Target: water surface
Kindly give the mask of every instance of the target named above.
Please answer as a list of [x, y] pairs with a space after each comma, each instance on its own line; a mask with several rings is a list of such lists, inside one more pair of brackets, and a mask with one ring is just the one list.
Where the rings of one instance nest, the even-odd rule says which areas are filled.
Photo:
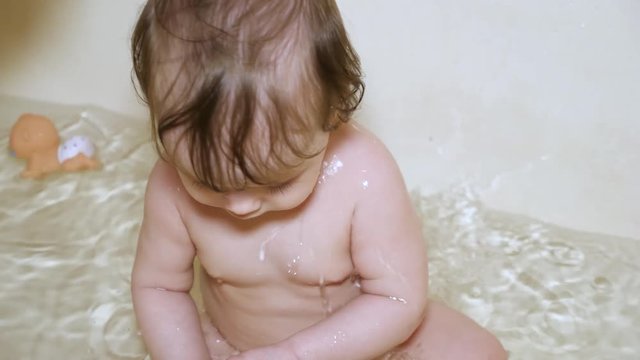
[[[134, 321], [129, 289], [129, 275], [140, 218], [146, 177], [155, 158], [145, 123], [92, 107], [66, 107], [0, 96], [0, 147], [7, 149], [9, 128], [20, 113], [28, 111], [42, 113], [54, 119], [63, 137], [88, 134], [96, 143], [104, 167], [101, 171], [79, 174], [58, 174], [41, 181], [21, 180], [18, 175], [25, 163], [11, 157], [7, 151], [0, 152], [0, 254], [0, 359], [144, 359], [146, 353]], [[468, 186], [461, 185], [431, 196], [413, 195], [418, 210], [423, 219], [425, 237], [429, 246], [432, 296], [467, 314], [497, 334], [515, 359], [640, 359], [640, 265], [640, 240], [587, 233], [559, 227], [521, 216], [499, 212], [483, 207]]]

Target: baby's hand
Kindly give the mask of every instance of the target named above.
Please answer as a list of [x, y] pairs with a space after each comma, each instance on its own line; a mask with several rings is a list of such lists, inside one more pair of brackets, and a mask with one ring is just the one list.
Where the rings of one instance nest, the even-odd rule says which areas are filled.
[[275, 360], [273, 359], [282, 360], [298, 360], [298, 357], [289, 349], [285, 347], [275, 345], [249, 350], [244, 352], [239, 355], [230, 357], [228, 360]]

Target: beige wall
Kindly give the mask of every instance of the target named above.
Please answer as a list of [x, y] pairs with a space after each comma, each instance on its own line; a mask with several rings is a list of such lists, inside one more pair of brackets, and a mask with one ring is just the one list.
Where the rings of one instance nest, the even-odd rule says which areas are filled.
[[[362, 57], [368, 85], [366, 99], [359, 117], [379, 134], [397, 156], [411, 188], [419, 187], [426, 193], [439, 191], [453, 184], [467, 183], [491, 206], [580, 229], [640, 238], [640, 192], [636, 178], [640, 173], [640, 4], [635, 0], [552, 0], [526, 1], [462, 0], [339, 0], [351, 35]], [[1, 0], [0, 5], [0, 92], [64, 103], [91, 103], [143, 118], [145, 112], [131, 92], [128, 36], [142, 0]]]
[[130, 79], [129, 37], [139, 8], [143, 2], [139, 0], [0, 0], [0, 93], [15, 95], [69, 104], [91, 103], [122, 112], [135, 114], [142, 117], [144, 112], [133, 92]]

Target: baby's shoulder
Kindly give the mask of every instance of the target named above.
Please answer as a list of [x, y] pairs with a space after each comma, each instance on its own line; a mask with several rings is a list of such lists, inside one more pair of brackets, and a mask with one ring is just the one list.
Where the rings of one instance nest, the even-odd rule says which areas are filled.
[[161, 159], [157, 160], [148, 177], [147, 191], [165, 191], [170, 188], [175, 191], [181, 183], [179, 177], [175, 168], [165, 161]]
[[371, 132], [356, 123], [344, 125], [333, 134], [327, 150], [326, 158], [329, 162], [328, 169], [337, 168], [331, 164], [336, 163], [340, 167], [342, 183], [351, 189], [356, 197], [356, 203], [362, 194], [366, 194], [366, 198], [372, 199], [405, 192], [406, 188], [400, 169], [393, 156], [381, 140]]
[[366, 169], [387, 171], [389, 167], [396, 168], [396, 163], [392, 155], [383, 142], [374, 134], [359, 124], [355, 123], [349, 123], [341, 127], [333, 133], [327, 151], [328, 156], [336, 156], [344, 163], [355, 164], [359, 168]]
[[162, 203], [166, 206], [170, 204], [177, 207], [180, 203], [184, 203], [187, 195], [186, 191], [175, 168], [165, 161], [160, 158], [153, 167], [149, 175], [145, 195], [145, 202], [150, 205], [155, 204]]

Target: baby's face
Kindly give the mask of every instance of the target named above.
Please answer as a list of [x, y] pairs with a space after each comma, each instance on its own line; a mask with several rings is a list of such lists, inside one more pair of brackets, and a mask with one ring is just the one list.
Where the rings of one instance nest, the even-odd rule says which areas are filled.
[[270, 185], [260, 185], [249, 183], [245, 189], [225, 192], [217, 192], [196, 180], [193, 170], [190, 166], [181, 166], [177, 169], [180, 178], [185, 189], [193, 199], [204, 205], [223, 209], [236, 218], [243, 219], [255, 218], [267, 212], [290, 210], [302, 204], [314, 190], [320, 174], [328, 140], [328, 134], [321, 136], [320, 145], [323, 150], [314, 157], [302, 160], [298, 166], [288, 169]]

